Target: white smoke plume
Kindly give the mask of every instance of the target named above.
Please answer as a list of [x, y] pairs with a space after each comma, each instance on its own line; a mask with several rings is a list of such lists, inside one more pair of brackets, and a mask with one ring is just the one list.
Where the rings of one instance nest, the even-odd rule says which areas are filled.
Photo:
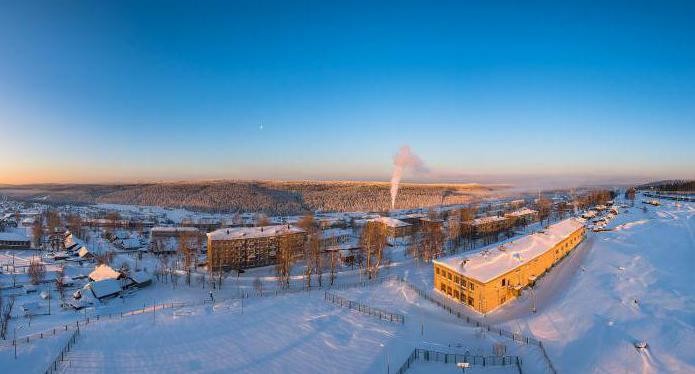
[[394, 168], [391, 180], [391, 187], [390, 191], [391, 195], [391, 209], [394, 209], [396, 197], [398, 193], [400, 183], [403, 173], [407, 169], [417, 173], [424, 173], [428, 172], [428, 168], [424, 164], [422, 160], [415, 154], [411, 151], [409, 145], [405, 145], [400, 148], [398, 153], [394, 155], [393, 159], [394, 161]]

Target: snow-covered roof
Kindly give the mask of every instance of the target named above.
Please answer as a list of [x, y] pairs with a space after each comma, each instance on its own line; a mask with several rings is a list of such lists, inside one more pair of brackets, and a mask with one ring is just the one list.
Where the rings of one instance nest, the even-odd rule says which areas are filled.
[[354, 232], [350, 229], [333, 228], [331, 229], [322, 230], [320, 235], [322, 239], [325, 239], [334, 237], [347, 236], [351, 236]]
[[118, 279], [122, 274], [114, 270], [109, 266], [105, 264], [102, 264], [98, 266], [89, 274], [89, 278], [94, 281], [100, 281], [106, 279]]
[[111, 296], [117, 294], [121, 291], [121, 286], [119, 281], [114, 279], [105, 279], [103, 280], [90, 282], [84, 287], [91, 289], [91, 290], [95, 297], [100, 298]]
[[395, 218], [389, 217], [380, 217], [372, 219], [369, 221], [375, 222], [379, 222], [389, 227], [400, 227], [411, 226], [411, 224], [407, 223]]
[[79, 250], [78, 253], [79, 257], [84, 257], [90, 254], [92, 254], [86, 246], [82, 246]]
[[15, 232], [0, 232], [0, 241], [29, 241], [29, 239], [25, 236], [19, 233]]
[[484, 224], [498, 222], [507, 220], [505, 219], [507, 218], [496, 216], [487, 216], [489, 217], [485, 217], [477, 218], [472, 221], [472, 225], [476, 226]]
[[139, 240], [140, 239], [134, 238], [129, 238], [121, 241], [121, 246], [125, 249], [131, 249], [140, 248], [142, 245]]
[[445, 266], [464, 276], [486, 283], [528, 262], [541, 255], [583, 226], [582, 221], [574, 218], [570, 218], [549, 226], [543, 231], [528, 235], [514, 241], [471, 255], [459, 255], [433, 260], [437, 264]]
[[539, 213], [536, 210], [530, 209], [526, 207], [514, 211], [506, 214], [506, 215], [516, 217], [517, 217]]
[[196, 233], [199, 231], [196, 227], [180, 226], [172, 227], [158, 226], [151, 229], [151, 233], [172, 233], [187, 232]]
[[150, 274], [144, 271], [136, 271], [138, 272], [131, 273], [128, 277], [132, 280], [137, 284], [141, 284], [149, 282], [153, 279], [152, 278]]
[[279, 225], [275, 225], [271, 226], [225, 228], [216, 230], [207, 234], [208, 237], [212, 240], [229, 240], [253, 238], [266, 237], [305, 232], [303, 229], [295, 226]]

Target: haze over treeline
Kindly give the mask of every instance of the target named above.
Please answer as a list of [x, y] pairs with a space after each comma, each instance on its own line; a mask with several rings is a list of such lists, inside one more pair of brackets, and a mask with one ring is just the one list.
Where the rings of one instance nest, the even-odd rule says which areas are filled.
[[[97, 204], [101, 203], [158, 206], [172, 208], [185, 208], [198, 211], [230, 213], [235, 212], [257, 212], [273, 215], [301, 214], [310, 211], [386, 211], [391, 207], [390, 184], [385, 182], [313, 181], [209, 181], [205, 182], [172, 182], [133, 184], [52, 184], [0, 187], [0, 193], [30, 201], [40, 201], [50, 203]], [[445, 202], [449, 204], [466, 203], [477, 197], [481, 197], [506, 186], [487, 186], [472, 184], [421, 184], [403, 183], [394, 207], [402, 209], [434, 206]]]

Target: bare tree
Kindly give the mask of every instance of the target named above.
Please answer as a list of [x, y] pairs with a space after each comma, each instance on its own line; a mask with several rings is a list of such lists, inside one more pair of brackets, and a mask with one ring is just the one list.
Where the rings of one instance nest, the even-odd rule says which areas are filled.
[[43, 282], [45, 277], [46, 269], [45, 265], [38, 259], [32, 259], [28, 268], [28, 272], [30, 276], [31, 282], [33, 285], [37, 285]]
[[541, 223], [545, 220], [549, 220], [552, 206], [552, 202], [550, 200], [543, 198], [542, 198], [537, 202], [537, 206], [539, 214], [539, 219]]
[[81, 238], [83, 237], [83, 222], [81, 217], [77, 214], [70, 214], [67, 218], [67, 223], [69, 228], [73, 234]]
[[43, 224], [43, 220], [41, 216], [40, 216], [36, 218], [32, 227], [32, 235], [34, 240], [34, 244], [37, 248], [42, 246], [43, 240], [43, 235], [44, 229]]
[[271, 224], [270, 220], [269, 219], [266, 215], [262, 214], [258, 214], [256, 217], [256, 226], [262, 227], [263, 226], [267, 226]]
[[294, 259], [294, 250], [290, 235], [279, 236], [277, 242], [276, 261], [276, 272], [278, 279], [278, 281], [283, 288], [289, 288], [289, 282], [291, 273], [291, 269]]
[[111, 227], [115, 230], [115, 229], [118, 225], [118, 224], [121, 219], [121, 218], [120, 214], [116, 211], [111, 211], [106, 213], [105, 218], [105, 219], [111, 223]]
[[61, 266], [57, 269], [56, 274], [56, 278], [55, 283], [56, 289], [59, 295], [60, 295], [61, 301], [64, 299], [65, 286], [64, 281], [65, 274], [63, 265]]
[[263, 285], [261, 280], [258, 276], [254, 278], [253, 285], [256, 292], [258, 295], [262, 295], [263, 291]]
[[420, 254], [422, 261], [429, 262], [440, 254], [444, 244], [444, 235], [440, 224], [425, 224], [423, 228], [422, 242], [421, 243], [422, 250]]
[[365, 225], [362, 231], [360, 241], [361, 246], [365, 263], [365, 269], [369, 280], [377, 276], [382, 261], [383, 251], [386, 246], [387, 238], [386, 226], [380, 222], [368, 221]]
[[50, 209], [51, 210], [47, 210], [45, 214], [46, 218], [46, 223], [48, 231], [51, 233], [55, 232], [62, 224], [61, 219], [57, 211]]
[[94, 259], [95, 258], [98, 265], [102, 264], [109, 265], [113, 260], [114, 255], [113, 252], [102, 252], [104, 253], [99, 253], [94, 255]]
[[306, 265], [305, 276], [307, 284], [307, 287], [311, 287], [311, 280], [312, 274], [316, 274], [319, 286], [322, 286], [322, 281], [323, 269], [321, 251], [321, 233], [317, 223], [312, 215], [307, 215], [302, 218], [297, 225], [299, 227], [307, 232], [307, 240], [305, 244], [305, 256], [304, 256]]
[[13, 306], [15, 301], [15, 297], [10, 297], [8, 302], [5, 304], [1, 294], [0, 296], [0, 338], [5, 339], [7, 338], [7, 333], [9, 322], [11, 319]]
[[329, 278], [331, 287], [334, 283], [336, 276], [338, 261], [338, 251], [335, 250], [330, 252], [330, 257]]
[[447, 225], [448, 237], [451, 247], [457, 247], [460, 245], [461, 229], [461, 219], [460, 215], [451, 214], [448, 219]]

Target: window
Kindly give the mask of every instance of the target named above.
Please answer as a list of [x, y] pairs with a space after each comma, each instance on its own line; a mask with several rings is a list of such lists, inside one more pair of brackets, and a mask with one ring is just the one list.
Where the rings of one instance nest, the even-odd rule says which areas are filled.
[[449, 272], [447, 272], [447, 278], [450, 280], [452, 280], [452, 274]]
[[441, 284], [440, 285], [440, 289], [442, 292], [446, 292], [446, 287], [443, 283]]
[[459, 292], [458, 290], [454, 290], [453, 293], [454, 296], [457, 300], [459, 297]]
[[447, 286], [447, 292], [451, 297], [452, 293], [452, 290], [450, 286]]
[[472, 297], [468, 297], [468, 305], [473, 306], [474, 304], [474, 299]]
[[507, 285], [506, 279], [503, 278], [501, 282], [501, 283], [503, 287]]
[[502, 296], [504, 297], [501, 297], [500, 302], [500, 304], [503, 304], [506, 300], [506, 296]]
[[454, 281], [455, 283], [459, 283], [459, 277], [455, 275], [454, 277]]
[[440, 270], [437, 266], [435, 269], [436, 274], [439, 275], [440, 274]]
[[473, 289], [474, 291], [475, 287], [473, 282], [469, 282], [469, 287], [472, 291]]

